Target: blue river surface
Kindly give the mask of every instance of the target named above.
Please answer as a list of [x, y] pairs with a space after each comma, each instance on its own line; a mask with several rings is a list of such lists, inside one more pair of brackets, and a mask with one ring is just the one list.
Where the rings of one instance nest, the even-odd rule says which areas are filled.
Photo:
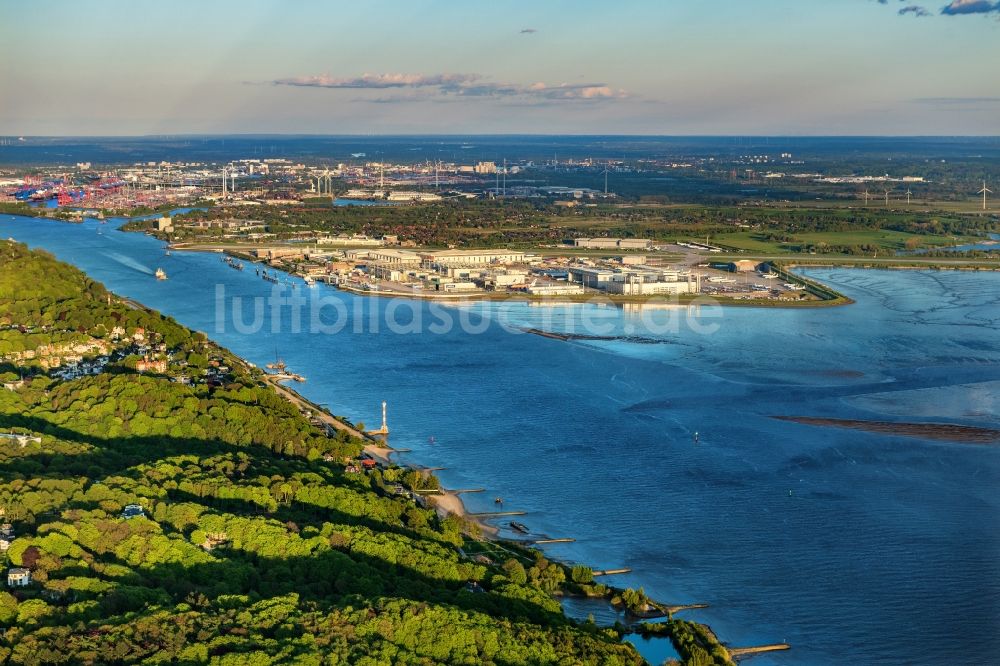
[[[615, 585], [643, 586], [652, 597], [672, 604], [706, 602], [710, 607], [687, 616], [711, 625], [725, 642], [738, 646], [787, 641], [792, 651], [754, 657], [753, 664], [996, 664], [1000, 656], [1000, 453], [996, 446], [936, 441], [797, 424], [772, 418], [787, 415], [914, 422], [932, 421], [998, 428], [1000, 421], [1000, 273], [810, 269], [807, 276], [831, 284], [857, 301], [851, 306], [809, 309], [703, 308], [691, 318], [684, 309], [619, 308], [597, 304], [547, 306], [507, 303], [446, 306], [357, 296], [323, 285], [274, 286], [256, 276], [254, 265], [236, 272], [211, 253], [164, 253], [163, 242], [89, 220], [77, 225], [0, 214], [0, 234], [50, 251], [116, 291], [177, 318], [260, 366], [279, 356], [309, 381], [294, 388], [336, 413], [376, 425], [382, 400], [388, 401], [391, 445], [412, 450], [400, 460], [436, 467], [446, 487], [487, 489], [464, 497], [472, 511], [492, 511], [496, 495], [537, 535], [576, 538], [575, 542], [544, 547], [553, 556], [602, 568], [631, 567], [632, 573], [613, 578]], [[556, 340], [520, 332], [527, 326], [623, 339]], [[306, 306], [277, 306], [271, 294], [305, 296]], [[166, 282], [152, 278], [157, 266], [168, 272]]]

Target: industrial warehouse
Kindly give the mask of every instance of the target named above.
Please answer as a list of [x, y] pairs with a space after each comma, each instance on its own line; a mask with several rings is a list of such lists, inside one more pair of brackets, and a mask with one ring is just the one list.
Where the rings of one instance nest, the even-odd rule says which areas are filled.
[[[551, 256], [510, 249], [459, 249], [425, 250], [370, 245], [387, 241], [360, 237], [357, 247], [341, 249], [318, 243], [314, 248], [285, 246], [254, 248], [247, 257], [299, 276], [311, 284], [322, 282], [350, 291], [428, 298], [473, 298], [502, 294], [553, 297], [604, 295], [612, 298], [675, 297], [705, 294], [737, 299], [796, 300], [811, 298], [801, 284], [779, 281], [768, 265], [746, 260], [713, 263], [665, 261], [667, 257], [634, 252], [611, 256]], [[604, 243], [609, 248], [621, 249], [624, 239], [580, 239], [592, 244]], [[652, 248], [651, 240], [627, 238], [626, 246]]]

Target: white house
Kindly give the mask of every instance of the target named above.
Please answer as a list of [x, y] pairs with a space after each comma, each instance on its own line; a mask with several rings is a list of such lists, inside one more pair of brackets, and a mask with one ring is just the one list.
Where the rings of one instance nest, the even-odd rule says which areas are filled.
[[7, 575], [7, 583], [8, 587], [23, 587], [29, 585], [31, 582], [31, 574], [29, 570], [25, 568], [15, 567], [17, 568], [9, 568]]

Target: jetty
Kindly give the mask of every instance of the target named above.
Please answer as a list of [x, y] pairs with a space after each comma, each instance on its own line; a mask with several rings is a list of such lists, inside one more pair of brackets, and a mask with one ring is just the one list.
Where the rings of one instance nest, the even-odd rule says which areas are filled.
[[456, 495], [460, 494], [473, 493], [480, 493], [485, 492], [485, 488], [471, 488], [467, 489], [462, 489], [450, 490], [449, 492]]
[[474, 513], [468, 514], [474, 518], [492, 518], [514, 516], [522, 516], [526, 515], [526, 511], [503, 511], [499, 512], [492, 512]]
[[786, 651], [791, 649], [790, 645], [786, 643], [777, 643], [753, 647], [733, 648], [726, 648], [731, 658], [737, 660], [749, 657], [758, 654], [780, 651]]
[[269, 373], [268, 376], [279, 382], [293, 380], [299, 382], [304, 382], [307, 380], [303, 376], [295, 373], [285, 372], [276, 372], [274, 373]]
[[601, 570], [593, 571], [593, 576], [598, 576], [619, 575], [624, 574], [631, 573], [632, 569], [627, 567], [613, 569]]
[[534, 545], [554, 544], [561, 543], [573, 543], [577, 539], [565, 537], [567, 538], [547, 538], [539, 539], [527, 542], [528, 543]]
[[653, 604], [662, 609], [670, 615], [680, 612], [690, 610], [704, 609], [709, 607], [709, 604], [705, 603], [698, 603], [678, 605], [673, 605], [665, 606], [661, 604], [655, 603]]

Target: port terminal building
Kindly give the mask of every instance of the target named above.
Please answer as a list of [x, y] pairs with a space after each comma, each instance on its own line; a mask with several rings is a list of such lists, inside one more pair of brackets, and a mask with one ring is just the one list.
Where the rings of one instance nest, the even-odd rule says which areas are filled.
[[652, 250], [653, 244], [650, 239], [624, 238], [578, 238], [573, 240], [574, 246], [580, 248], [596, 249], [633, 250]]
[[601, 290], [611, 294], [628, 295], [650, 295], [696, 293], [700, 290], [700, 280], [696, 274], [670, 269], [663, 269], [647, 266], [638, 266], [633, 268], [616, 270], [602, 268], [572, 267], [568, 269], [569, 281], [589, 288]]

